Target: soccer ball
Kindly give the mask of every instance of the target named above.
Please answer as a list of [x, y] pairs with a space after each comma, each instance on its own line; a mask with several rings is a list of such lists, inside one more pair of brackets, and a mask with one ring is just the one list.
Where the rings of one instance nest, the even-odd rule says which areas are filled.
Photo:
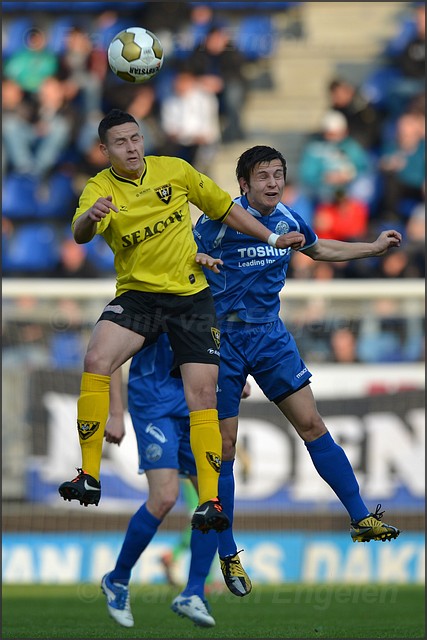
[[115, 36], [110, 44], [107, 52], [109, 65], [112, 71], [123, 80], [134, 83], [142, 83], [147, 81], [154, 77], [160, 70], [162, 66], [164, 57], [163, 48], [159, 40], [155, 34], [144, 28], [138, 27], [131, 27], [122, 31]]

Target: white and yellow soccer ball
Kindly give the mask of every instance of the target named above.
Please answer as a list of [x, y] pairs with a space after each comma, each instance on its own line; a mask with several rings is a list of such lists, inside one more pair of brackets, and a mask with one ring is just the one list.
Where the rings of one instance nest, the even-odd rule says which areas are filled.
[[115, 36], [109, 45], [107, 54], [110, 68], [120, 78], [125, 81], [135, 83], [142, 83], [146, 82], [158, 74], [162, 66], [164, 57], [163, 47], [155, 34], [145, 28], [139, 27], [131, 27], [122, 31]]

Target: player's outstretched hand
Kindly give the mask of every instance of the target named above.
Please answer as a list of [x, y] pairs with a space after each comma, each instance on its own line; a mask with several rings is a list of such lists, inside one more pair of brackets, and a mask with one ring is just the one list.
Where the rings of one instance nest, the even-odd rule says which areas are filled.
[[305, 244], [305, 236], [299, 232], [294, 231], [281, 235], [280, 235], [276, 242], [276, 248], [289, 248], [296, 250], [301, 249]]
[[223, 265], [223, 261], [218, 258], [215, 259], [207, 254], [203, 253], [197, 253], [195, 257], [195, 262], [207, 268], [215, 273], [221, 273], [217, 265]]
[[400, 233], [395, 230], [387, 230], [382, 232], [374, 242], [373, 244], [376, 250], [375, 255], [381, 256], [385, 253], [392, 247], [399, 247], [402, 241], [402, 237]]
[[109, 214], [111, 210], [118, 212], [118, 208], [112, 203], [112, 196], [108, 196], [106, 197], [102, 197], [97, 200], [88, 211], [88, 215], [89, 219], [95, 222], [99, 222], [101, 219], [105, 218], [107, 214]]

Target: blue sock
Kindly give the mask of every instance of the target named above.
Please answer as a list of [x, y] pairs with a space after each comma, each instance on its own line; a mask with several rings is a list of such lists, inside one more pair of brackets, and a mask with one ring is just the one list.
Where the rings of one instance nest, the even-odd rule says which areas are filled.
[[237, 547], [234, 538], [232, 526], [233, 525], [234, 503], [235, 485], [233, 471], [234, 460], [229, 461], [222, 461], [218, 489], [218, 493], [224, 512], [228, 517], [230, 521], [230, 527], [224, 531], [218, 534], [218, 551], [221, 558], [230, 555], [235, 555], [237, 551]]
[[190, 564], [188, 581], [186, 586], [181, 595], [188, 596], [197, 595], [204, 600], [204, 586], [210, 570], [212, 562], [217, 550], [218, 542], [218, 533], [211, 529], [207, 534], [203, 534], [200, 530], [192, 530], [190, 542], [191, 557]]
[[148, 545], [157, 531], [161, 521], [150, 513], [147, 509], [145, 502], [140, 509], [134, 514], [130, 520], [125, 538], [114, 569], [109, 576], [112, 581], [127, 584], [130, 579], [131, 571], [142, 553]]
[[357, 521], [365, 517], [369, 512], [360, 495], [359, 490], [359, 486], [352, 468], [348, 459], [344, 451], [340, 446], [336, 444], [329, 432], [311, 442], [306, 442], [305, 444], [315, 467], [320, 476], [326, 481], [336, 494], [350, 515], [351, 520]]

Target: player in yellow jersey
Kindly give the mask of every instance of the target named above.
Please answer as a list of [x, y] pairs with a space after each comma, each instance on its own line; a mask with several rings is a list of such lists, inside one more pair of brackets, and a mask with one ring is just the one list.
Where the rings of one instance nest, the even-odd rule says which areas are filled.
[[[77, 425], [82, 454], [82, 465], [75, 479], [60, 485], [59, 493], [66, 500], [78, 500], [82, 505], [98, 504], [101, 496], [100, 469], [104, 432], [109, 410], [110, 375], [143, 347], [155, 342], [161, 333], [167, 331], [174, 354], [175, 374], [182, 376], [186, 401], [190, 412], [190, 443], [196, 462], [200, 504], [192, 517], [192, 527], [207, 532], [210, 528], [221, 532], [230, 525], [217, 497], [222, 445], [216, 406], [216, 387], [218, 374], [220, 337], [211, 293], [201, 265], [195, 262], [197, 248], [193, 237], [189, 203], [194, 204], [209, 217], [278, 248], [300, 248], [304, 243], [304, 236], [297, 232], [278, 235], [261, 224], [209, 178], [183, 160], [172, 157], [144, 156], [143, 136], [135, 119], [128, 113], [114, 109], [101, 120], [98, 130], [101, 149], [112, 165], [89, 180], [82, 193], [71, 225], [76, 243], [88, 243], [97, 233], [102, 235], [114, 253], [117, 278], [116, 296], [104, 309], [94, 328], [86, 352], [77, 409]], [[216, 271], [221, 263], [206, 256], [204, 264]]]

